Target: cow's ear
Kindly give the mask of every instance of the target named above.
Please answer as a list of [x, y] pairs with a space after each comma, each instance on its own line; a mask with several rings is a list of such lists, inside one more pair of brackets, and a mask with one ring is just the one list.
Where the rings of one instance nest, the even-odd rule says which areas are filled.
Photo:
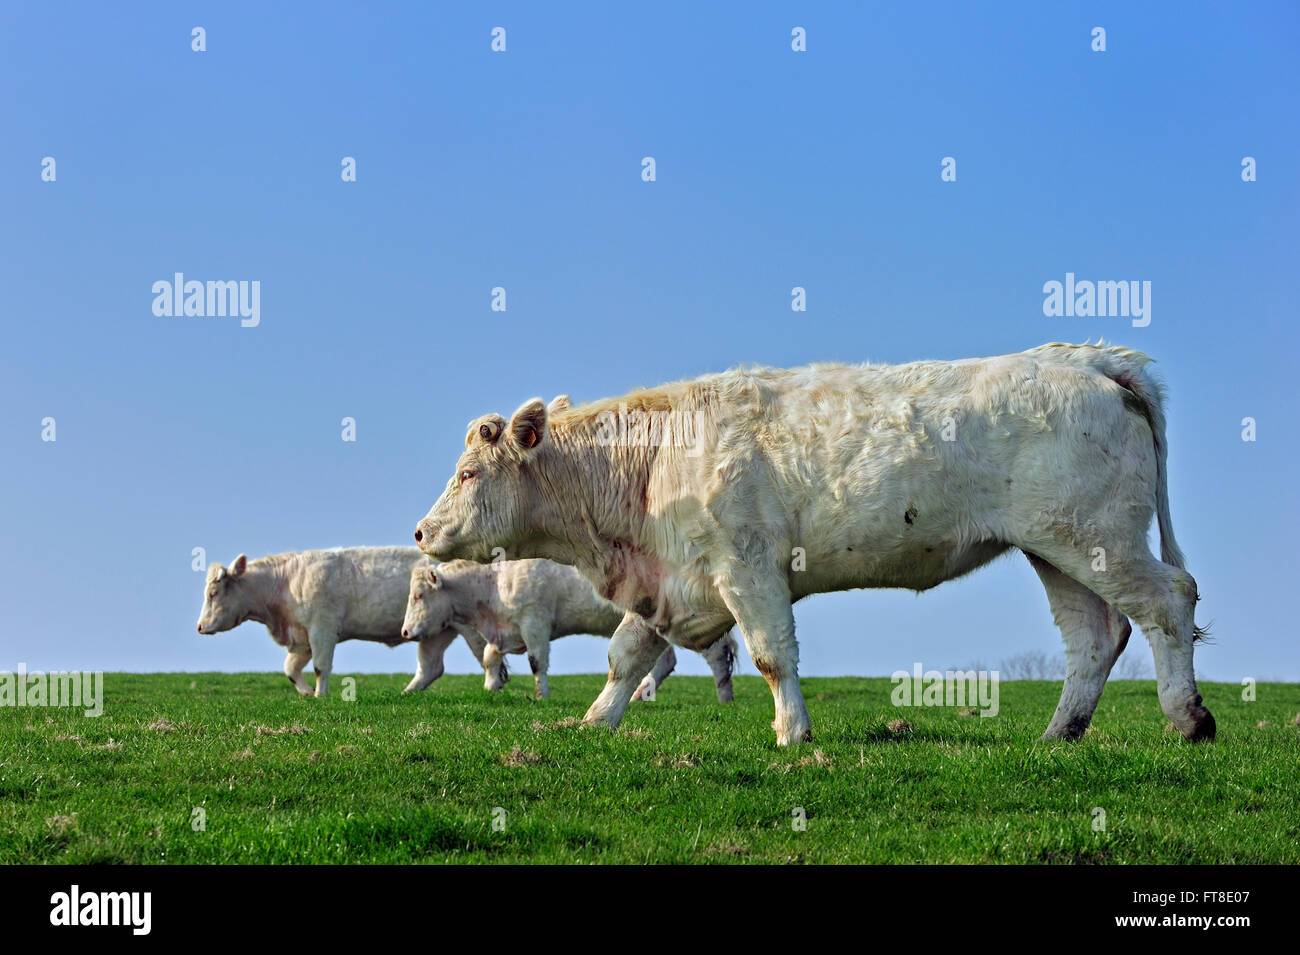
[[553, 415], [561, 411], [568, 410], [571, 406], [569, 395], [557, 395], [550, 403], [547, 409], [549, 415]]
[[436, 588], [440, 586], [440, 580], [435, 569], [434, 565], [430, 564], [426, 568], [426, 578], [428, 582], [432, 587]]
[[232, 577], [239, 577], [245, 572], [247, 564], [247, 556], [241, 553], [232, 563], [229, 572]]
[[546, 433], [548, 421], [547, 408], [540, 398], [534, 398], [522, 405], [513, 415], [509, 424], [509, 432], [512, 441], [522, 450], [533, 450], [541, 444]]

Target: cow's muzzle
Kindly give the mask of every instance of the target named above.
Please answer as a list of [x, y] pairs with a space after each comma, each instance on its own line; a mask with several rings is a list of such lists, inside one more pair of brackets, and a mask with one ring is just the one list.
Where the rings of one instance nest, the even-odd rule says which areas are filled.
[[432, 556], [432, 549], [439, 536], [440, 528], [425, 518], [418, 523], [414, 533], [414, 537], [421, 551]]

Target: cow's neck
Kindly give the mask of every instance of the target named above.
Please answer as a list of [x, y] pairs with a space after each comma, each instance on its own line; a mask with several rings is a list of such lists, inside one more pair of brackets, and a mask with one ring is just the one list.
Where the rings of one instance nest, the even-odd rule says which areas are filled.
[[[539, 497], [546, 503], [536, 516], [541, 530], [537, 555], [575, 566], [603, 596], [626, 609], [642, 612], [647, 596], [656, 599], [663, 570], [645, 535], [648, 484], [654, 448], [602, 445], [570, 438], [560, 433], [545, 468], [538, 468]], [[559, 515], [579, 513], [578, 523]]]
[[250, 607], [247, 619], [265, 625], [275, 638], [282, 641], [288, 640], [288, 627], [290, 622], [284, 598], [288, 579], [282, 558], [268, 558], [249, 565], [238, 584], [244, 588]]

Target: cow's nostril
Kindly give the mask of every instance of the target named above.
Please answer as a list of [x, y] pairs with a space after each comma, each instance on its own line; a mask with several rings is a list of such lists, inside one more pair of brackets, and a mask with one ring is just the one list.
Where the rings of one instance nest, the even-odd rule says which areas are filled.
[[402, 634], [403, 639], [409, 639], [410, 635], [408, 630], [403, 629]]
[[197, 632], [201, 634], [203, 632], [201, 623], [196, 625]]
[[423, 538], [423, 534], [421, 530], [417, 528], [417, 529], [414, 533], [415, 540], [418, 542], [421, 542]]

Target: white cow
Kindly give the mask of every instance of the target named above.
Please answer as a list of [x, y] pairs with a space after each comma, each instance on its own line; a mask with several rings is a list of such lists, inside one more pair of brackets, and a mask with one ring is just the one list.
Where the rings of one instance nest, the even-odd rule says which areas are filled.
[[[504, 682], [503, 654], [526, 653], [534, 676], [536, 697], [549, 698], [548, 673], [550, 641], [572, 634], [611, 636], [623, 620], [624, 611], [595, 593], [589, 582], [573, 568], [545, 560], [532, 559], [481, 564], [468, 561], [453, 561], [436, 566], [427, 562], [411, 568], [409, 597], [401, 634], [408, 639], [427, 639], [427, 635], [453, 628], [469, 639], [484, 644], [485, 688], [499, 690]], [[735, 641], [729, 634], [706, 649], [704, 655], [712, 670], [720, 703], [733, 699], [731, 675], [736, 653]], [[635, 699], [652, 693], [676, 667], [674, 648], [667, 646], [637, 687]]]
[[[206, 574], [204, 603], [197, 626], [200, 635], [226, 631], [250, 619], [265, 625], [276, 642], [287, 649], [283, 672], [302, 695], [312, 695], [313, 689], [301, 676], [303, 668], [315, 658], [315, 697], [326, 695], [336, 643], [354, 639], [382, 642], [392, 647], [404, 642], [401, 633], [411, 568], [427, 561], [417, 549], [409, 547], [365, 547], [281, 553], [250, 561], [242, 553], [227, 569], [217, 562], [210, 565]], [[422, 690], [444, 673], [444, 652], [458, 634], [454, 629], [433, 630], [420, 640], [417, 672], [404, 691]], [[474, 655], [482, 663], [484, 644], [476, 636], [465, 634]]]
[[[456, 471], [414, 536], [434, 558], [487, 560], [496, 547], [515, 557], [545, 557], [575, 565], [607, 599], [630, 611], [611, 641], [608, 684], [586, 714], [587, 722], [617, 726], [638, 682], [668, 644], [703, 650], [738, 621], [751, 656], [773, 692], [779, 745], [810, 739], [810, 722], [798, 681], [792, 602], [810, 594], [866, 587], [930, 588], [979, 567], [1012, 547], [1026, 553], [1044, 585], [1066, 645], [1067, 677], [1046, 737], [1079, 737], [1088, 725], [1110, 669], [1137, 621], [1153, 647], [1162, 709], [1188, 740], [1212, 739], [1216, 727], [1192, 676], [1196, 585], [1174, 540], [1167, 495], [1165, 422], [1161, 394], [1142, 354], [1125, 348], [1049, 344], [1015, 355], [948, 362], [928, 361], [895, 366], [822, 364], [795, 369], [740, 369], [551, 413], [539, 399], [524, 403], [509, 420], [492, 414], [472, 422]], [[1147, 529], [1155, 514], [1162, 539], [1160, 560], [1147, 547]]]

